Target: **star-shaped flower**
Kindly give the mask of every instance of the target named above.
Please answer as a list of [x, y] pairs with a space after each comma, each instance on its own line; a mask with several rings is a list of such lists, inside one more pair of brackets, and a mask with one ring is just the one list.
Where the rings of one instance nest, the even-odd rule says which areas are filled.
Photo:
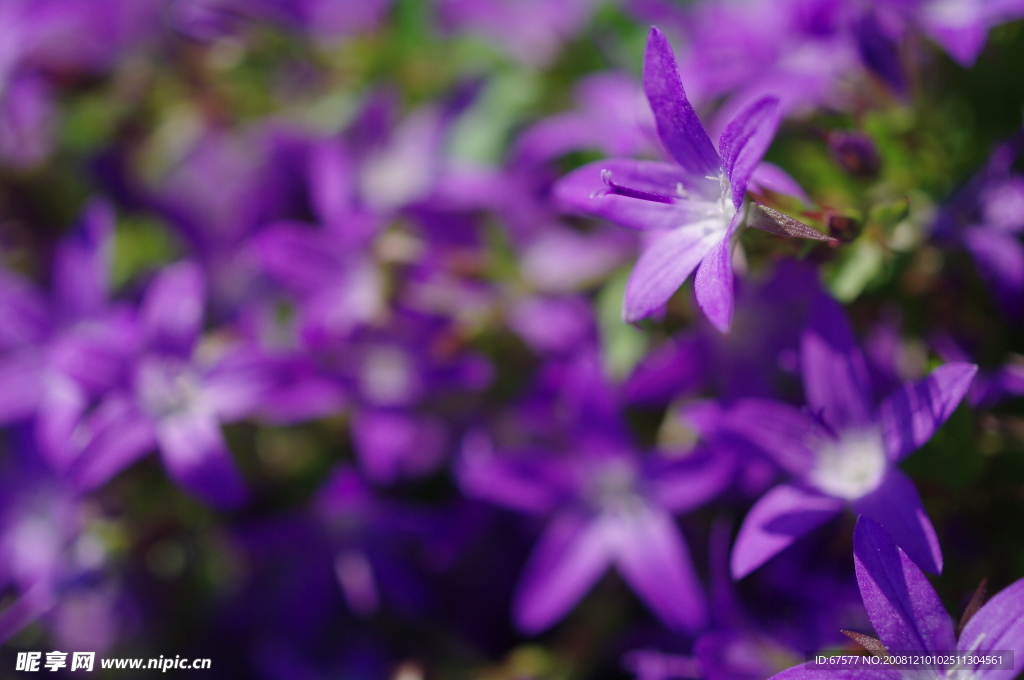
[[[1024, 579], [1018, 580], [1000, 592], [972, 615], [967, 615], [958, 639], [951, 620], [935, 591], [923, 573], [878, 523], [866, 517], [860, 517], [854, 533], [854, 559], [858, 583], [867, 613], [880, 640], [863, 639], [890, 652], [930, 655], [940, 658], [954, 655], [993, 656], [999, 653], [1020, 659], [1024, 651], [1024, 618], [1019, 614], [1024, 608]], [[978, 664], [962, 666], [940, 665], [912, 670], [884, 664], [826, 667], [811, 662], [796, 666], [774, 676], [773, 680], [891, 680], [963, 677], [978, 680], [1010, 680], [1019, 674], [1020, 662], [1016, 660], [1013, 668]]]
[[[645, 318], [660, 308], [696, 268], [695, 292], [699, 304], [715, 327], [724, 333], [729, 329], [734, 305], [732, 257], [732, 240], [745, 215], [743, 206], [747, 185], [773, 138], [780, 119], [778, 100], [772, 96], [758, 99], [739, 112], [722, 132], [717, 153], [683, 90], [671, 46], [658, 28], [652, 28], [647, 47], [644, 69], [644, 89], [655, 118], [659, 139], [677, 164], [627, 159], [608, 159], [583, 166], [561, 180], [555, 189], [558, 200], [571, 209], [602, 217], [626, 227], [647, 232], [651, 235], [630, 277], [624, 298], [623, 319], [630, 322]], [[778, 222], [767, 230], [827, 241], [826, 236], [778, 213]]]
[[922, 380], [904, 383], [874, 407], [867, 365], [841, 308], [823, 292], [818, 292], [800, 343], [801, 366], [807, 409], [765, 399], [742, 399], [725, 408], [703, 403], [689, 408], [686, 415], [708, 439], [734, 445], [738, 440], [767, 455], [794, 478], [775, 487], [755, 503], [741, 527], [732, 555], [733, 577], [743, 577], [792, 544], [798, 538], [840, 513], [848, 502], [855, 511], [881, 523], [919, 566], [938, 574], [943, 566], [936, 536], [912, 481], [896, 465], [901, 459], [925, 444], [950, 416], [968, 390], [978, 367], [967, 363], [949, 363], [938, 368]]

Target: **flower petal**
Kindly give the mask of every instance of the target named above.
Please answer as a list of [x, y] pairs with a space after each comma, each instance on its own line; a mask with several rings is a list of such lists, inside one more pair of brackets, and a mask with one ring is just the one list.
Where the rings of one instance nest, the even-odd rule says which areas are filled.
[[920, 497], [912, 481], [899, 469], [891, 468], [877, 489], [853, 502], [853, 507], [858, 513], [871, 518], [882, 525], [896, 543], [919, 567], [932, 573], [941, 573], [943, 564], [942, 554], [933, 526], [923, 509]]
[[696, 275], [694, 287], [698, 304], [714, 327], [724, 334], [729, 330], [734, 309], [735, 297], [732, 258], [733, 243], [732, 238], [743, 214], [738, 210], [733, 216], [725, 234], [701, 263]]
[[866, 666], [857, 668], [846, 668], [831, 666], [824, 667], [811, 662], [792, 667], [773, 676], [770, 680], [833, 680], [902, 680], [903, 676], [898, 669], [879, 665]]
[[638, 260], [628, 280], [623, 303], [623, 320], [630, 323], [649, 316], [665, 304], [707, 254], [715, 248], [717, 242], [722, 239], [721, 222], [714, 218], [673, 229], [657, 236], [645, 249]]
[[1014, 658], [1014, 668], [1005, 670], [976, 670], [974, 676], [980, 680], [1012, 680], [1019, 675], [1024, 658], [1024, 616], [1020, 616], [1024, 609], [1024, 579], [1020, 579], [998, 593], [974, 614], [961, 633], [957, 648], [961, 651], [982, 655], [993, 650], [1012, 650]]
[[965, 363], [949, 363], [936, 369], [924, 379], [907, 383], [888, 396], [879, 407], [879, 418], [883, 428], [887, 456], [890, 460], [897, 461], [924, 445], [952, 414], [969, 389], [978, 370], [976, 365]]
[[244, 500], [245, 490], [243, 481], [231, 457], [219, 425], [213, 415], [197, 410], [190, 410], [172, 414], [162, 419], [157, 426], [157, 438], [164, 462], [170, 475], [177, 483], [209, 504], [225, 508], [237, 506]]
[[0, 355], [0, 424], [6, 425], [29, 417], [35, 413], [44, 390], [44, 382], [42, 375], [46, 367], [46, 361], [43, 353], [30, 347]]
[[868, 424], [871, 420], [870, 385], [866, 362], [854, 339], [852, 331], [842, 308], [826, 293], [818, 293], [813, 302], [808, 324], [801, 337], [801, 365], [806, 401], [811, 410], [836, 431]]
[[952, 622], [933, 588], [921, 571], [903, 551], [899, 549], [882, 526], [871, 518], [861, 516], [854, 530], [854, 560], [858, 583], [863, 601], [872, 624], [880, 640], [891, 650], [928, 652], [955, 650], [955, 640]]
[[963, 230], [962, 237], [964, 244], [976, 262], [976, 269], [981, 277], [990, 285], [1001, 304], [1008, 310], [1017, 310], [1024, 292], [1024, 248], [1015, 235], [995, 228], [969, 227]]
[[753, 506], [742, 524], [733, 549], [730, 567], [734, 579], [742, 578], [788, 547], [800, 537], [834, 517], [843, 509], [844, 501], [784, 484], [776, 487], [767, 493]]
[[485, 499], [496, 504], [526, 513], [537, 514], [550, 512], [567, 497], [576, 482], [571, 468], [548, 454], [515, 456], [507, 454], [496, 454], [489, 439], [482, 432], [471, 432], [464, 438], [461, 457], [456, 467], [456, 476], [463, 493], [468, 496]]
[[205, 297], [205, 282], [203, 274], [198, 265], [192, 262], [181, 262], [163, 269], [149, 286], [142, 304], [141, 312], [145, 334], [151, 348], [158, 351], [176, 354], [190, 354], [202, 327]]
[[100, 312], [107, 301], [113, 242], [114, 218], [112, 205], [102, 200], [94, 200], [85, 209], [78, 225], [60, 244], [55, 254], [54, 275], [54, 291], [59, 309], [67, 321], [78, 320], [93, 316]]
[[[553, 190], [556, 201], [565, 210], [584, 213], [608, 220], [624, 227], [641, 231], [668, 230], [697, 221], [706, 216], [707, 206], [690, 201], [687, 194], [690, 179], [677, 167], [666, 163], [625, 159], [608, 159], [581, 166], [558, 181]], [[626, 188], [632, 194], [616, 193], [615, 187]], [[647, 195], [658, 200], [646, 200], [636, 195]]]
[[133, 400], [120, 393], [112, 393], [105, 398], [87, 418], [83, 424], [87, 439], [83, 450], [69, 473], [69, 477], [78, 488], [88, 491], [99, 487], [123, 469], [151, 450], [155, 443], [155, 432], [152, 421], [141, 411]]
[[774, 97], [763, 97], [744, 107], [728, 124], [720, 137], [719, 148], [730, 185], [734, 205], [738, 209], [743, 202], [748, 182], [774, 138], [781, 119], [781, 113], [778, 99]]
[[692, 402], [684, 412], [686, 419], [698, 429], [704, 438], [713, 441], [723, 437], [739, 437], [750, 444], [792, 475], [802, 475], [808, 472], [816, 461], [816, 455], [809, 445], [817, 437], [826, 436], [814, 419], [802, 411], [790, 405], [770, 400], [753, 398], [741, 400], [726, 408], [707, 402]]
[[709, 138], [687, 98], [680, 79], [673, 51], [667, 39], [655, 26], [650, 31], [645, 57], [643, 80], [645, 92], [655, 117], [659, 136], [666, 149], [687, 174], [699, 180], [708, 176], [716, 176], [722, 171], [722, 163]]
[[565, 615], [609, 567], [611, 556], [604, 527], [593, 518], [574, 512], [565, 512], [555, 517], [545, 530], [528, 561], [516, 592], [513, 608], [514, 619], [519, 629], [528, 634], [537, 633], [551, 626]]
[[686, 546], [672, 517], [668, 513], [646, 506], [603, 518], [615, 546], [614, 562], [624, 579], [651, 610], [672, 629], [695, 631], [705, 627], [707, 619], [707, 609], [704, 594]]
[[736, 458], [725, 450], [706, 448], [701, 451], [694, 451], [681, 458], [656, 456], [652, 459], [648, 485], [649, 493], [658, 506], [675, 513], [683, 513], [701, 506], [722, 492], [732, 480], [736, 467]]
[[436, 467], [444, 454], [445, 428], [437, 420], [397, 410], [373, 409], [362, 409], [353, 416], [352, 433], [355, 449], [363, 470], [369, 479], [377, 483], [390, 484], [402, 478], [421, 475]]

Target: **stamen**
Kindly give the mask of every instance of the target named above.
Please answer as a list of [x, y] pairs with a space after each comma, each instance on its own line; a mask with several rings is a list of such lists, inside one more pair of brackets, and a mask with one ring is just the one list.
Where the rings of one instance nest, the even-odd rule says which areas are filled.
[[605, 194], [613, 194], [665, 204], [675, 204], [674, 198], [630, 188], [619, 185], [612, 181], [611, 177], [612, 173], [607, 169], [601, 170], [601, 180], [610, 188]]

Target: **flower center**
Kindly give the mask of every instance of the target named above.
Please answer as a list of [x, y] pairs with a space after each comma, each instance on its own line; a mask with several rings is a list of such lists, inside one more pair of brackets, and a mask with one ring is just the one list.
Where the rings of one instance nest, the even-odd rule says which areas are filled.
[[201, 381], [191, 364], [172, 359], [161, 358], [144, 361], [139, 368], [136, 385], [142, 402], [148, 411], [155, 416], [160, 417], [189, 410], [199, 401], [201, 394]]
[[590, 479], [588, 499], [592, 507], [601, 511], [626, 511], [642, 502], [637, 490], [638, 477], [636, 468], [630, 461], [616, 458], [607, 462], [596, 469]]
[[881, 482], [887, 468], [887, 462], [880, 433], [876, 430], [843, 432], [838, 440], [828, 440], [817, 452], [816, 467], [810, 472], [809, 481], [824, 493], [848, 500], [855, 500], [875, 490]]
[[360, 372], [360, 382], [363, 393], [367, 400], [378, 405], [396, 405], [404, 403], [411, 399], [418, 388], [417, 381], [410, 359], [405, 352], [397, 348], [376, 348], [366, 356]]

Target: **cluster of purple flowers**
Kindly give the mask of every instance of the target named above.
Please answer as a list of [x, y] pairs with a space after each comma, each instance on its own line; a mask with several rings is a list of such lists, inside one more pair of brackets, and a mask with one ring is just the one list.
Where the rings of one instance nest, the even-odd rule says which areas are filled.
[[[914, 178], [933, 158], [926, 142], [907, 150], [925, 73], [970, 67], [984, 51], [989, 29], [1024, 17], [1020, 0], [621, 0], [0, 0], [0, 644], [107, 652], [176, 644], [209, 658], [220, 677], [577, 677], [624, 670], [643, 680], [906, 677], [911, 673], [1013, 680], [1024, 661], [1024, 574], [1019, 563], [997, 569], [993, 600], [974, 603], [957, 631], [924, 572], [941, 575], [969, 526], [931, 513], [936, 495], [900, 463], [929, 443], [957, 411], [986, 430], [941, 446], [970, 461], [1024, 385], [1019, 331], [1024, 309], [1024, 131], [1002, 142], [967, 182]], [[1015, 651], [1016, 668], [834, 669], [797, 665], [809, 651], [853, 649], [841, 630], [873, 631], [879, 639], [852, 636], [871, 651]], [[594, 39], [607, 71], [590, 67], [546, 108], [524, 104]], [[70, 227], [30, 189], [75, 195]], [[428, 56], [457, 75], [416, 93]], [[941, 312], [923, 323], [905, 317], [920, 308]]]

